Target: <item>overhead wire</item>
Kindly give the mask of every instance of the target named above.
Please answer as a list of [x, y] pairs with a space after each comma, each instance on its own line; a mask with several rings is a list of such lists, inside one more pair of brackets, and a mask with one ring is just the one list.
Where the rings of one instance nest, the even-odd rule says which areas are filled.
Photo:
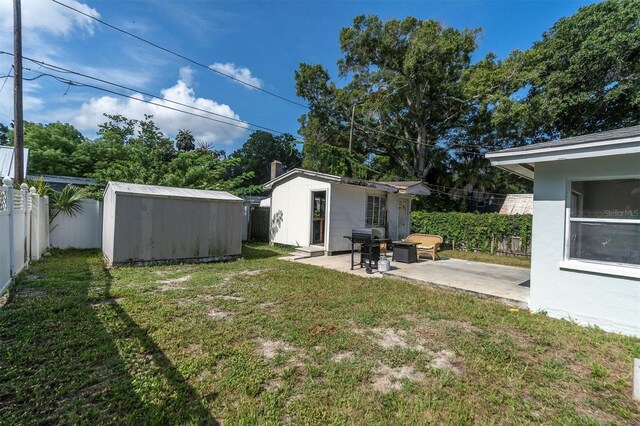
[[[114, 82], [75, 71], [56, 65], [47, 63], [43, 61], [23, 56], [23, 59], [38, 65], [51, 71], [75, 75], [92, 80], [133, 92], [139, 93], [146, 96], [158, 99], [177, 105], [206, 113], [212, 115], [224, 118], [224, 119], [241, 123], [257, 128], [280, 134], [288, 133], [264, 126], [221, 114], [201, 108], [170, 99], [161, 97], [157, 95], [133, 88]], [[13, 56], [12, 52], [0, 51], [0, 54], [3, 54]]]
[[14, 67], [12, 63], [6, 75], [4, 76], [0, 76], [0, 78], [4, 78], [4, 80], [1, 87], [0, 88], [0, 94], [1, 94], [9, 77], [11, 76], [11, 71], [12, 71]]
[[50, 0], [61, 6], [69, 9], [121, 33], [134, 38], [153, 47], [180, 58], [192, 64], [230, 79], [236, 82], [292, 104], [308, 109], [309, 107], [297, 101], [290, 99], [251, 83], [245, 81], [234, 76], [215, 69], [201, 62], [190, 58], [185, 55], [146, 39], [133, 33], [118, 27], [92, 15], [57, 0]]

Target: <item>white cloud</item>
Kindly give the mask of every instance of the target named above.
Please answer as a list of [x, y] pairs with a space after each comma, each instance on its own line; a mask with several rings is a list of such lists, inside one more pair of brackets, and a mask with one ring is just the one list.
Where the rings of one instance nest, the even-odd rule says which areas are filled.
[[[263, 82], [258, 78], [252, 75], [251, 71], [245, 67], [238, 67], [233, 63], [215, 63], [211, 65], [210, 64], [210, 68], [216, 71], [229, 75], [242, 82], [250, 84], [259, 88], [262, 88]], [[247, 88], [249, 86], [243, 85]]]
[[[49, 0], [23, 0], [21, 9], [22, 11], [22, 22], [24, 31], [42, 31], [57, 36], [68, 36], [74, 28], [78, 28], [92, 35], [96, 22], [90, 18], [74, 11], [54, 3]], [[3, 0], [0, 4], [0, 28], [5, 29], [11, 29], [13, 26], [13, 6], [11, 1]], [[83, 12], [98, 19], [100, 15], [96, 10], [81, 2], [76, 0], [64, 0], [64, 3]]]
[[[239, 119], [238, 115], [227, 105], [218, 103], [210, 99], [196, 97], [194, 90], [191, 86], [193, 77], [190, 69], [182, 68], [180, 72], [180, 78], [174, 86], [161, 90], [162, 98], [145, 99], [143, 95], [139, 94], [131, 95], [136, 99], [152, 101], [158, 106], [132, 99], [121, 99], [110, 96], [105, 96], [94, 98], [84, 104], [77, 110], [56, 113], [58, 120], [70, 122], [79, 129], [86, 132], [95, 132], [99, 124], [106, 121], [104, 114], [119, 114], [132, 119], [143, 119], [145, 114], [154, 115], [154, 121], [165, 134], [171, 137], [180, 129], [190, 129], [198, 141], [216, 144], [233, 144], [235, 140], [245, 135], [247, 126], [241, 123], [223, 118]], [[161, 107], [166, 106], [182, 110], [187, 110], [195, 114], [231, 123], [233, 126], [189, 115]], [[168, 100], [177, 102], [225, 116], [216, 116], [171, 103]]]

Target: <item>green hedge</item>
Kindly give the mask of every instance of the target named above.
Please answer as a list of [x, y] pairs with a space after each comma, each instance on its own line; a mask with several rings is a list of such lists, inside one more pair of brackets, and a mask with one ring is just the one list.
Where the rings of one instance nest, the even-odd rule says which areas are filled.
[[521, 237], [522, 252], [526, 252], [531, 242], [532, 215], [503, 215], [496, 213], [429, 212], [423, 211], [412, 212], [412, 232], [419, 233], [433, 234], [442, 236], [445, 242], [450, 244], [456, 249], [471, 251], [492, 252], [492, 243], [494, 252], [501, 240], [511, 249], [511, 237]]

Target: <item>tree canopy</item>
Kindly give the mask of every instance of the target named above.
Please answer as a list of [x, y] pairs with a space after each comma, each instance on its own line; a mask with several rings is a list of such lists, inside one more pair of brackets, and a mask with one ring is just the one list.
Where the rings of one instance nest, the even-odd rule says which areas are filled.
[[283, 171], [300, 166], [302, 162], [302, 156], [300, 151], [296, 147], [296, 140], [291, 134], [274, 135], [268, 132], [259, 130], [252, 133], [242, 147], [232, 153], [230, 157], [238, 160], [238, 164], [233, 170], [234, 175], [244, 172], [252, 172], [253, 176], [244, 182], [248, 185], [261, 185], [268, 181], [270, 177], [270, 165], [272, 161], [277, 160], [283, 164]]
[[439, 186], [453, 198], [488, 197], [489, 192], [521, 191], [530, 185], [489, 166], [483, 154], [491, 150], [633, 125], [640, 123], [640, 0], [611, 0], [582, 8], [573, 16], [559, 20], [526, 52], [515, 50], [503, 60], [491, 53], [473, 62], [479, 29], [458, 29], [447, 27], [435, 21], [414, 18], [382, 20], [376, 16], [357, 16], [351, 26], [341, 30], [339, 37], [342, 54], [337, 63], [339, 80], [333, 80], [323, 65], [301, 63], [295, 74], [297, 94], [308, 101], [310, 111], [300, 117], [300, 133], [305, 137], [303, 166], [316, 170], [359, 177], [417, 179]]

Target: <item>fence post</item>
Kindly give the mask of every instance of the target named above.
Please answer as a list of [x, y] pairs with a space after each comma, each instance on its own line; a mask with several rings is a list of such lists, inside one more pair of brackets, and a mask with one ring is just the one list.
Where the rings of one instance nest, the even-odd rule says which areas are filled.
[[15, 271], [14, 246], [13, 212], [14, 208], [13, 197], [13, 182], [11, 178], [7, 176], [2, 180], [3, 186], [6, 190], [6, 201], [7, 205], [9, 229], [8, 228], [9, 246], [9, 274], [12, 279]]
[[22, 199], [22, 203], [24, 211], [24, 226], [23, 224], [24, 235], [23, 248], [24, 246], [23, 255], [23, 259], [24, 265], [28, 265], [30, 257], [29, 249], [30, 235], [30, 213], [29, 204], [30, 200], [28, 196], [28, 191], [29, 189], [27, 184], [23, 182], [20, 186], [20, 195]]

